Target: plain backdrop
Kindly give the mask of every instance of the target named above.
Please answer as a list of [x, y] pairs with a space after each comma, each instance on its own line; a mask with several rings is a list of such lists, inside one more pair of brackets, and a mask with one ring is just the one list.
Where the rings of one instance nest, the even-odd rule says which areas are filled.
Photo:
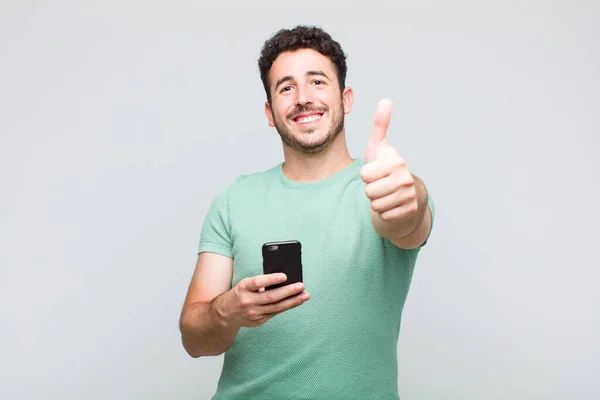
[[217, 8], [200, 1], [106, 1], [98, 2], [1, 0], [0, 17], [0, 397], [4, 399], [209, 399], [215, 390], [223, 358], [189, 358], [181, 346], [177, 321], [195, 262], [202, 220], [216, 193], [238, 175], [261, 171], [282, 161], [281, 141], [263, 115], [264, 95], [256, 62], [263, 42], [279, 29], [307, 23], [321, 26], [341, 43], [348, 56], [348, 85], [355, 89], [355, 105], [347, 120], [348, 145], [354, 157], [363, 157], [377, 100], [386, 96], [395, 103], [388, 137], [414, 173], [423, 178], [437, 203], [437, 218], [429, 245], [421, 252], [404, 312], [398, 350], [400, 395], [405, 400], [456, 399], [598, 399], [600, 367], [600, 259], [598, 255], [600, 94], [600, 3], [593, 1], [403, 1], [352, 8], [345, 3], [304, 2], [289, 10], [281, 2], [224, 4]]

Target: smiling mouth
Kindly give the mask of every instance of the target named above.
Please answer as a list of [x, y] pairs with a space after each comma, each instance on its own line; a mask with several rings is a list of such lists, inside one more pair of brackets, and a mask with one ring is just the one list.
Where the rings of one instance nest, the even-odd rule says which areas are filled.
[[319, 113], [317, 114], [313, 114], [311, 115], [298, 117], [293, 119], [295, 123], [302, 124], [308, 124], [312, 123], [317, 122], [321, 119], [323, 114]]

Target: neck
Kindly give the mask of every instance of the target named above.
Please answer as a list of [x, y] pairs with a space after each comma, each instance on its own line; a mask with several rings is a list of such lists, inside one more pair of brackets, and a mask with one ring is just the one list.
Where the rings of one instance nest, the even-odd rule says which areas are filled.
[[350, 155], [347, 146], [345, 138], [345, 134], [342, 130], [338, 136], [327, 148], [320, 152], [315, 154], [307, 154], [290, 148], [284, 144], [284, 152], [285, 162], [283, 168], [284, 174], [290, 179], [299, 182], [315, 182], [329, 177], [341, 171], [354, 161]]

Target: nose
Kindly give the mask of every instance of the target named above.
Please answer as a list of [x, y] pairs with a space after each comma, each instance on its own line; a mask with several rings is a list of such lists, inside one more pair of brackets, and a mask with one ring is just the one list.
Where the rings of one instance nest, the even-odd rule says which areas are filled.
[[299, 105], [312, 104], [314, 100], [313, 99], [312, 93], [309, 87], [305, 85], [298, 85], [296, 92], [296, 104]]

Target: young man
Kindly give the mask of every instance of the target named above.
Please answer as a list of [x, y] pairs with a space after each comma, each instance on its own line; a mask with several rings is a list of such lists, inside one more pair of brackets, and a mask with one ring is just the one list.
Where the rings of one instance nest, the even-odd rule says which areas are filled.
[[[285, 162], [266, 171], [239, 177], [216, 196], [203, 223], [196, 266], [181, 315], [182, 346], [193, 357], [225, 354], [223, 369], [214, 399], [398, 399], [397, 378], [397, 346], [401, 315], [418, 253], [430, 234], [434, 212], [433, 204], [422, 181], [411, 173], [398, 153], [385, 139], [392, 109], [389, 101], [383, 99], [377, 107], [364, 161], [352, 158], [347, 149], [343, 116], [352, 110], [353, 90], [345, 86], [346, 58], [339, 44], [320, 28], [300, 26], [290, 30], [281, 30], [265, 43], [258, 63], [267, 98], [265, 111], [269, 126], [275, 127], [282, 140]], [[278, 240], [298, 240], [302, 245], [303, 282], [265, 291], [266, 287], [286, 280], [283, 274], [263, 274], [261, 248], [264, 243]]]

